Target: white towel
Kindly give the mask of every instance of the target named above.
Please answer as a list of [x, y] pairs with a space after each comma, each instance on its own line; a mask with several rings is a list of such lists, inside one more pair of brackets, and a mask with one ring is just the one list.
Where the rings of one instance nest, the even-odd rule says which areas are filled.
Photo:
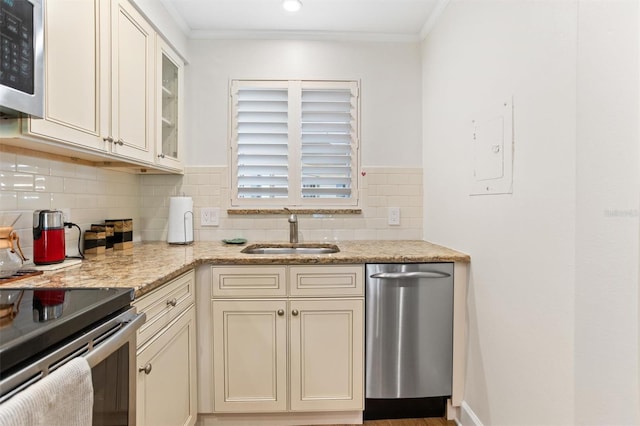
[[0, 405], [0, 426], [88, 426], [92, 424], [93, 402], [93, 386], [91, 376], [91, 368], [85, 359], [80, 357], [72, 360]]

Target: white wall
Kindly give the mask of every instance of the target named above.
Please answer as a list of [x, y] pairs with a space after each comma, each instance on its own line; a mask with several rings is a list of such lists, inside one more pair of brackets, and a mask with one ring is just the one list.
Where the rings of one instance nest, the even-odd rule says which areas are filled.
[[[576, 81], [577, 3], [570, 1], [545, 1], [453, 0], [423, 45], [423, 105], [425, 201], [425, 239], [466, 251], [472, 257], [468, 303], [469, 329], [465, 402], [484, 425], [569, 425], [574, 423], [574, 271], [576, 159]], [[484, 118], [508, 96], [514, 96], [514, 123], [515, 141], [513, 195], [469, 196], [472, 173], [471, 142], [471, 120]]]
[[355, 43], [323, 41], [273, 40], [258, 41], [246, 40], [233, 41], [191, 40], [189, 47], [191, 62], [186, 71], [187, 89], [186, 114], [189, 123], [186, 136], [188, 143], [187, 164], [195, 166], [227, 165], [229, 88], [229, 79], [361, 79], [361, 164], [365, 166], [421, 167], [421, 103], [420, 46], [416, 43]]
[[[358, 239], [418, 239], [422, 236], [421, 93], [421, 74], [420, 45], [416, 43], [352, 43], [321, 41], [272, 40], [263, 41], [241, 40], [230, 41], [191, 40], [189, 44], [190, 62], [186, 69], [186, 118], [187, 166], [184, 177], [144, 176], [142, 188], [142, 235], [145, 240], [161, 240], [166, 238], [166, 221], [169, 196], [183, 193], [194, 198], [195, 215], [198, 219], [201, 207], [219, 207], [222, 213], [219, 227], [200, 227], [197, 219], [195, 240], [219, 240], [223, 238], [244, 237], [253, 240], [287, 240], [287, 226], [282, 216], [251, 215], [227, 216], [230, 197], [228, 158], [228, 133], [229, 81], [234, 78], [273, 79], [355, 79], [361, 80], [361, 166], [366, 175], [360, 179], [360, 215], [330, 215], [318, 218], [307, 214], [300, 218], [301, 237], [307, 241]], [[401, 208], [401, 224], [395, 227], [387, 223], [388, 207]]]
[[638, 159], [639, 92], [638, 39], [640, 32], [637, 0], [612, 1], [581, 1], [578, 16], [577, 181], [576, 290], [575, 370], [576, 380], [576, 423], [592, 425], [623, 425], [640, 424], [640, 408], [638, 404], [638, 274], [639, 262], [638, 239], [639, 233], [638, 218], [640, 179]]

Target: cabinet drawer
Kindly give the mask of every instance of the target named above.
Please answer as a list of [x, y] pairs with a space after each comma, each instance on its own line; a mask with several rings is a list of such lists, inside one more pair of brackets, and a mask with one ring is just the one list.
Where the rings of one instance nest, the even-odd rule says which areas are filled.
[[347, 296], [364, 296], [364, 269], [363, 265], [355, 265], [335, 266], [291, 266], [289, 271], [290, 283], [290, 296], [328, 297]]
[[212, 286], [211, 293], [213, 297], [249, 297], [262, 296], [266, 297], [286, 295], [286, 267], [280, 266], [256, 266], [220, 267], [214, 266], [212, 269]]
[[140, 347], [150, 338], [195, 303], [195, 275], [194, 271], [190, 271], [137, 300], [133, 304], [139, 312], [145, 312], [147, 317], [146, 321], [138, 331], [137, 340], [137, 346]]

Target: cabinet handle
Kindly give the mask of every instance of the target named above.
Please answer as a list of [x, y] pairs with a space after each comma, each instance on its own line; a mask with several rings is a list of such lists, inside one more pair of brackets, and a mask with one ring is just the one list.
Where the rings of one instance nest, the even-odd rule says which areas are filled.
[[157, 155], [157, 157], [162, 159], [165, 158], [165, 154], [161, 153]]
[[115, 142], [114, 141], [114, 139], [110, 136], [106, 136], [108, 137], [103, 137], [103, 141], [111, 143]]
[[279, 316], [283, 316], [284, 315], [284, 311], [283, 309], [279, 309], [277, 312], [277, 313]]
[[115, 141], [115, 144], [122, 146], [124, 145], [124, 142], [120, 139], [117, 141]]
[[147, 376], [152, 370], [152, 365], [151, 363], [147, 363], [144, 367], [139, 367], [138, 370], [140, 372], [144, 372]]
[[292, 311], [292, 315], [294, 316], [298, 316], [299, 312], [299, 311], [295, 309], [293, 310]]
[[176, 298], [174, 298], [172, 299], [167, 301], [166, 304], [168, 306], [175, 307], [177, 305], [177, 301]]

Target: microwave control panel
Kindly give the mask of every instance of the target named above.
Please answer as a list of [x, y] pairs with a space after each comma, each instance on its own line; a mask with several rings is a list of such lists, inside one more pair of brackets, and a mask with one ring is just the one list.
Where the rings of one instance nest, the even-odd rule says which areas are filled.
[[24, 93], [34, 94], [34, 6], [29, 0], [0, 0], [0, 85], [7, 86]]

